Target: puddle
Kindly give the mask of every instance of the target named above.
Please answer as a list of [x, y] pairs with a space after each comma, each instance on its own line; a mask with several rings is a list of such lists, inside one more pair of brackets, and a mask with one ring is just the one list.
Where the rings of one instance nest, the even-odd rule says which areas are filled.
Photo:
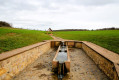
[[56, 60], [63, 63], [64, 62], [67, 60], [67, 52], [59, 52], [56, 58]]

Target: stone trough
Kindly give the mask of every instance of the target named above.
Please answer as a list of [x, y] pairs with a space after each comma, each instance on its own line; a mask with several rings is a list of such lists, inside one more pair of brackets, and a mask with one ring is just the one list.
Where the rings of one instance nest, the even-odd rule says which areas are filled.
[[68, 72], [70, 72], [70, 59], [69, 55], [68, 46], [65, 45], [64, 42], [61, 42], [61, 45], [59, 46], [55, 56], [52, 62], [52, 69], [54, 73], [55, 71], [58, 75], [58, 78], [63, 78], [63, 75]]
[[[21, 48], [6, 52], [0, 54], [0, 80], [9, 80], [16, 76], [17, 75], [22, 71], [30, 64], [37, 60], [41, 55], [45, 53], [52, 48], [56, 48], [57, 50], [57, 51], [52, 62], [52, 69], [55, 73], [55, 71], [58, 73], [59, 77], [63, 77], [59, 75], [61, 74], [60, 73], [64, 74], [68, 72], [72, 72], [70, 70], [70, 61], [69, 52], [68, 48], [74, 48], [81, 49], [85, 52], [87, 56], [89, 56], [92, 60], [102, 72], [103, 72], [110, 78], [108, 79], [115, 80], [119, 80], [119, 55], [106, 49], [99, 46], [90, 42], [84, 41], [66, 40], [65, 39], [64, 44], [63, 46], [62, 41], [58, 40], [48, 40], [50, 41], [46, 41], [42, 42], [32, 45]], [[64, 56], [66, 57], [60, 60], [60, 54], [66, 55]], [[61, 67], [59, 66], [64, 66], [63, 69], [64, 69], [63, 72], [60, 71]], [[63, 65], [58, 64], [60, 63], [63, 64]], [[63, 47], [64, 46], [66, 47]], [[57, 70], [58, 69], [60, 70]]]

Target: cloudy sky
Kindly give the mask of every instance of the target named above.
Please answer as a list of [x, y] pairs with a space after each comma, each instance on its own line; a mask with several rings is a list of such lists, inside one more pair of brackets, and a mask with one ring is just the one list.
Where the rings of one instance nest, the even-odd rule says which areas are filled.
[[10, 23], [12, 23], [13, 26], [19, 28], [24, 28], [35, 29], [44, 30], [49, 28], [50, 27], [53, 29], [91, 29], [95, 29], [107, 27], [119, 27], [119, 0], [0, 0], [0, 20], [2, 21], [6, 21]]

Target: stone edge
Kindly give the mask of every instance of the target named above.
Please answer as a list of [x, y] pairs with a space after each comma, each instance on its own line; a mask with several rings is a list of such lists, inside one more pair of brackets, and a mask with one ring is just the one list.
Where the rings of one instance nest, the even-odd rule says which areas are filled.
[[32, 49], [36, 47], [47, 43], [51, 41], [44, 41], [46, 42], [41, 42], [31, 45], [20, 48], [9, 51], [1, 53], [0, 56], [0, 61], [4, 60], [11, 57], [26, 51]]

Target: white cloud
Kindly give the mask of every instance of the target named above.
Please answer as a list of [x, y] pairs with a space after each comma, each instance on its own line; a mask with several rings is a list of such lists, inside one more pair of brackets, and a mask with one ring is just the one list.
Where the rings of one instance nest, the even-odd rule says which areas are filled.
[[82, 29], [86, 28], [87, 29], [94, 29], [106, 27], [113, 27], [111, 26], [119, 27], [119, 22], [118, 24], [119, 19], [119, 15], [118, 17], [119, 11], [119, 0], [51, 0], [53, 1], [49, 0], [18, 0], [20, 1], [12, 0], [0, 0], [1, 5], [0, 6], [0, 20], [7, 21], [13, 24], [14, 27], [28, 28], [33, 29], [40, 29], [44, 30], [50, 27], [54, 29], [75, 28]]

